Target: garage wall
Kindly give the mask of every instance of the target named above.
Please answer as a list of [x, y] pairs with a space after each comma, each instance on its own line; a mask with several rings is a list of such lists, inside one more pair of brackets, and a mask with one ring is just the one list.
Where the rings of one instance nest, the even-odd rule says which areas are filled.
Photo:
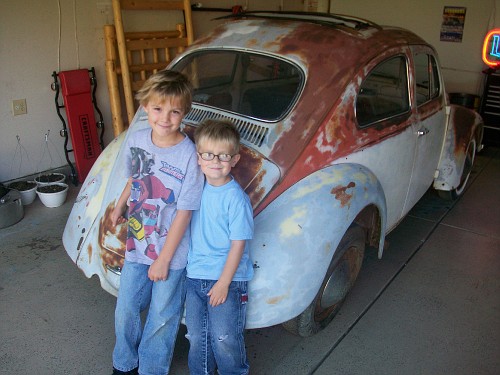
[[[359, 0], [330, 0], [330, 13], [350, 14], [369, 19], [382, 25], [390, 25], [404, 27], [411, 30], [433, 45], [437, 49], [440, 59], [448, 92], [463, 92], [480, 95], [482, 91], [483, 77], [482, 71], [485, 67], [481, 59], [482, 43], [487, 31], [492, 28], [500, 26], [500, 0], [494, 0], [397, 0], [379, 0], [375, 1]], [[440, 41], [440, 31], [444, 6], [467, 7], [462, 43]]]
[[[58, 134], [63, 125], [57, 116], [55, 108], [55, 94], [51, 89], [53, 71], [58, 71], [96, 67], [98, 87], [97, 93], [98, 104], [105, 117], [105, 122], [108, 127], [106, 141], [110, 141], [111, 125], [104, 68], [104, 47], [102, 33], [102, 26], [111, 19], [98, 9], [96, 1], [78, 0], [1, 0], [0, 5], [0, 54], [1, 58], [0, 77], [0, 183], [23, 176], [66, 165], [63, 149], [64, 139]], [[27, 110], [26, 115], [12, 116], [12, 100], [26, 98]], [[49, 135], [45, 143], [45, 134]]]
[[[105, 51], [103, 35], [103, 25], [113, 23], [111, 0], [0, 0], [0, 54], [1, 58], [0, 77], [0, 182], [4, 183], [18, 178], [67, 165], [64, 153], [64, 139], [59, 135], [62, 125], [55, 108], [55, 93], [51, 90], [52, 72], [95, 67], [98, 85], [96, 94], [99, 107], [103, 114], [106, 128], [104, 140], [107, 145], [113, 138], [111, 117], [105, 72]], [[163, 30], [173, 26], [182, 20], [182, 14], [167, 16], [163, 14], [150, 14], [138, 20], [125, 16], [124, 20], [128, 30]], [[303, 10], [303, 0], [246, 0], [245, 4], [251, 9], [280, 10]], [[193, 16], [196, 36], [208, 30], [216, 23], [210, 19], [228, 13], [196, 12]], [[202, 2], [206, 7], [218, 7], [230, 10], [232, 6], [243, 3], [236, 0], [209, 0]], [[15, 116], [12, 112], [12, 101], [16, 99], [26, 99], [28, 114]]]
[[[0, 182], [4, 182], [50, 169], [67, 165], [63, 150], [64, 138], [58, 136], [62, 126], [55, 109], [54, 93], [51, 89], [52, 72], [95, 67], [98, 81], [97, 95], [98, 105], [103, 114], [106, 127], [104, 140], [107, 145], [113, 138], [104, 66], [105, 55], [102, 26], [113, 21], [110, 0], [1, 0], [0, 5], [0, 54], [1, 58], [0, 77]], [[483, 65], [480, 58], [480, 51], [482, 40], [488, 28], [500, 27], [500, 0], [456, 0], [452, 2], [440, 0], [260, 0], [201, 0], [202, 6], [229, 9], [234, 5], [246, 6], [251, 10], [304, 10], [342, 13], [356, 15], [379, 23], [407, 27], [433, 44], [437, 48], [444, 70], [448, 90], [480, 94]], [[442, 12], [445, 5], [467, 7], [463, 43], [447, 43], [439, 41]], [[133, 29], [164, 29], [165, 24], [179, 23], [180, 14], [165, 18], [152, 14], [145, 20], [124, 20]], [[208, 31], [218, 22], [211, 19], [228, 13], [208, 12], [192, 12], [196, 37]], [[13, 117], [12, 100], [25, 98], [27, 102], [27, 114]]]

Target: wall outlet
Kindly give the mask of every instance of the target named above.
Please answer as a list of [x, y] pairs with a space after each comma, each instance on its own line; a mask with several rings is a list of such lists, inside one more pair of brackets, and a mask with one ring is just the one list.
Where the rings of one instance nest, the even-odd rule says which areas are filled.
[[15, 116], [24, 114], [28, 114], [27, 113], [26, 99], [16, 99], [18, 100], [13, 100], [12, 105], [13, 115]]

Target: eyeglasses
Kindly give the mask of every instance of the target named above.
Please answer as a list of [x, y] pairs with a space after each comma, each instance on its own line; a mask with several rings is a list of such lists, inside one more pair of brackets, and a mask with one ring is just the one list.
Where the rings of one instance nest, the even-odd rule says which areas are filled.
[[202, 152], [204, 153], [198, 153], [198, 154], [202, 159], [206, 161], [210, 161], [217, 157], [220, 162], [229, 162], [232, 158], [235, 155], [225, 154], [221, 154], [217, 155], [212, 153], [206, 152]]

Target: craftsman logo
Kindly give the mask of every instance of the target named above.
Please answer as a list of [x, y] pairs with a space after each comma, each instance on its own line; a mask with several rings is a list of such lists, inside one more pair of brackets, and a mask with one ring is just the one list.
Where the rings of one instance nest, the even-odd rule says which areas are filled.
[[84, 156], [87, 160], [95, 157], [95, 154], [91, 136], [89, 118], [87, 114], [79, 115], [79, 122], [80, 128], [82, 132], [82, 137], [84, 149]]

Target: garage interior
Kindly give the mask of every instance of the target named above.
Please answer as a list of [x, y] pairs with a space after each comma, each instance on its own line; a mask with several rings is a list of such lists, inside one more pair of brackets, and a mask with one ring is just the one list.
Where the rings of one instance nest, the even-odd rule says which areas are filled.
[[[500, 365], [500, 220], [498, 187], [500, 183], [500, 123], [495, 114], [488, 113], [483, 151], [478, 153], [466, 193], [456, 202], [442, 201], [430, 190], [391, 235], [382, 260], [367, 256], [355, 286], [334, 322], [317, 335], [306, 339], [292, 336], [280, 326], [247, 331], [246, 343], [252, 374], [496, 374]], [[63, 205], [49, 209], [38, 199], [24, 207], [24, 216], [21, 221], [0, 230], [0, 320], [0, 374], [106, 374], [111, 372], [111, 353], [114, 342], [113, 317], [116, 298], [103, 291], [95, 278], [88, 280], [69, 259], [61, 243], [62, 231], [81, 184], [69, 184], [69, 193]], [[3, 68], [0, 72], [1, 94], [0, 182], [6, 183], [47, 171], [61, 172], [68, 176], [73, 172], [65, 159], [65, 148], [51, 86], [53, 72], [95, 68], [97, 105], [103, 116], [105, 145], [110, 144], [119, 132], [108, 87], [104, 26], [114, 22], [111, 0], [50, 0], [41, 5], [36, 0], [10, 1], [0, 3], [0, 35]], [[500, 0], [412, 1], [381, 0], [376, 2], [361, 0], [345, 2], [336, 0], [244, 1], [213, 0], [197, 4], [192, 13], [195, 40], [220, 22], [214, 18], [230, 13], [238, 6], [253, 10], [315, 11], [355, 15], [381, 24], [407, 27], [434, 45], [440, 57], [447, 91], [456, 103], [470, 106], [484, 115], [487, 97], [500, 78], [481, 61], [482, 42], [488, 30], [500, 27]], [[463, 7], [467, 10], [462, 42], [442, 42], [439, 33], [445, 6]], [[171, 374], [188, 374], [187, 361], [188, 344], [182, 327], [179, 333]], [[172, 28], [182, 20], [182, 14], [146, 14], [149, 29], [166, 22]], [[123, 19], [130, 31], [140, 31], [145, 19], [130, 17]], [[119, 104], [123, 123], [130, 121], [124, 101]], [[20, 103], [26, 113], [14, 114]]]
[[[307, 339], [289, 334], [281, 325], [246, 331], [246, 347], [252, 374], [487, 374], [492, 375], [498, 373], [500, 341], [500, 273], [500, 211], [494, 208], [500, 204], [500, 149], [487, 146], [477, 157], [467, 190], [459, 200], [453, 203], [444, 201], [431, 190], [426, 194], [397, 228], [387, 237], [388, 247], [379, 261], [374, 250], [367, 252], [358, 278], [340, 312], [325, 330]], [[79, 189], [72, 185], [67, 200], [61, 207], [47, 209], [38, 199], [26, 207], [24, 220], [8, 228], [0, 229], [0, 318], [0, 361], [2, 374], [111, 374], [111, 355], [114, 343], [114, 311], [116, 299], [101, 288], [97, 278], [87, 279], [68, 257], [61, 242], [64, 226]], [[188, 343], [185, 337], [185, 326], [180, 327], [170, 374], [189, 375], [187, 364]]]

